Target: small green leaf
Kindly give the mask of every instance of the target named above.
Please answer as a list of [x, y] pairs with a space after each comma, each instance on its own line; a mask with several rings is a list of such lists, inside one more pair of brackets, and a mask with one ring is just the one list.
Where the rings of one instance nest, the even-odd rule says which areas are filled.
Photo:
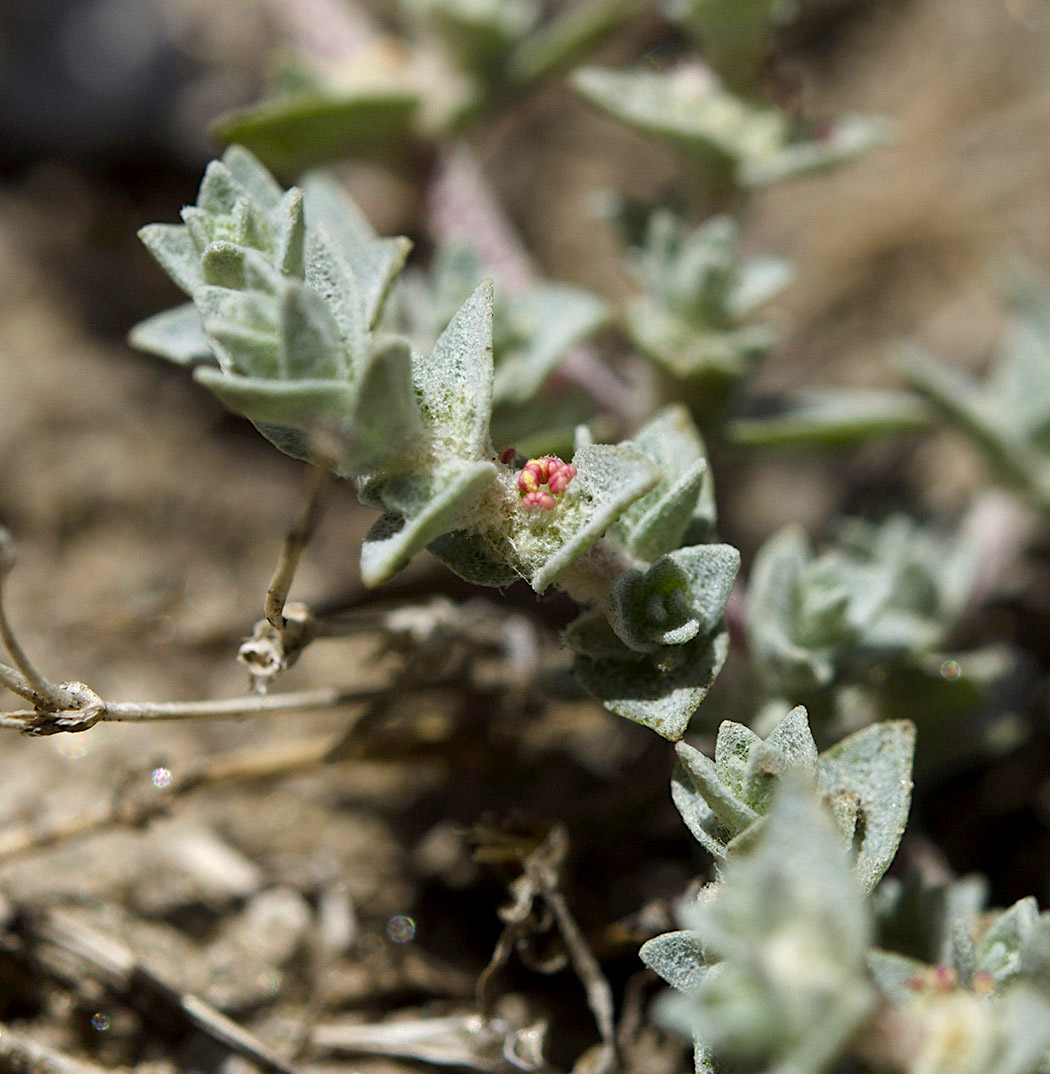
[[654, 485], [659, 476], [647, 458], [629, 448], [611, 445], [582, 446], [572, 458], [578, 472], [561, 503], [544, 517], [538, 512], [524, 521], [523, 532], [514, 539], [529, 582], [537, 593], [542, 593], [562, 575], [583, 552], [600, 539], [625, 509]]
[[339, 328], [322, 296], [310, 287], [288, 280], [284, 285], [279, 308], [279, 329], [283, 359], [283, 375], [290, 379], [345, 379], [347, 375], [347, 360]]
[[498, 403], [518, 404], [533, 397], [556, 367], [573, 347], [594, 333], [609, 319], [610, 311], [606, 303], [584, 290], [564, 284], [539, 284], [508, 300], [505, 312], [505, 331], [511, 336], [511, 344], [502, 355], [495, 371], [494, 398]]
[[337, 181], [323, 172], [312, 172], [303, 179], [304, 210], [307, 227], [312, 232], [323, 225], [354, 276], [364, 307], [366, 326], [374, 329], [391, 283], [403, 266], [412, 244], [406, 237], [378, 238], [365, 216]]
[[305, 282], [322, 297], [337, 325], [351, 367], [356, 372], [366, 359], [368, 343], [368, 326], [364, 300], [356, 277], [326, 226], [322, 222], [311, 231], [305, 254]]
[[187, 229], [181, 225], [151, 224], [139, 229], [138, 236], [154, 258], [177, 285], [188, 295], [192, 296], [195, 290], [205, 283], [200, 264], [200, 252], [193, 242]]
[[528, 37], [513, 51], [508, 63], [508, 73], [511, 80], [519, 84], [528, 84], [539, 80], [568, 65], [603, 39], [637, 12], [636, 0], [582, 0], [558, 12], [550, 21]]
[[703, 443], [686, 408], [680, 404], [663, 409], [635, 435], [631, 443], [659, 466], [662, 475], [658, 485], [628, 508], [617, 522], [612, 532], [631, 554], [650, 561], [679, 546], [699, 505], [707, 466]]
[[723, 782], [713, 761], [700, 751], [683, 742], [677, 742], [675, 748], [678, 759], [688, 777], [702, 796], [722, 827], [731, 838], [748, 828], [758, 819], [759, 814]]
[[671, 794], [672, 800], [691, 834], [717, 862], [724, 860], [727, 853], [727, 844], [730, 838], [728, 830], [723, 826], [707, 801], [703, 792], [692, 779], [680, 759], [674, 766], [671, 779]]
[[696, 933], [690, 930], [679, 930], [656, 936], [645, 943], [639, 951], [639, 956], [645, 965], [677, 990], [688, 993], [693, 991], [708, 970], [704, 962], [703, 950]]
[[303, 194], [301, 190], [293, 187], [285, 193], [274, 213], [276, 221], [274, 259], [275, 268], [281, 273], [302, 278], [304, 271], [304, 253], [305, 225], [303, 207]]
[[693, 714], [705, 698], [728, 654], [729, 637], [727, 632], [720, 632], [713, 638], [701, 637], [685, 645], [668, 648], [632, 662], [596, 659], [581, 655], [574, 660], [573, 673], [586, 690], [612, 712], [650, 728], [671, 741], [676, 741], [682, 737]]
[[199, 313], [193, 303], [187, 303], [144, 319], [132, 329], [128, 338], [130, 345], [138, 349], [170, 360], [178, 364], [187, 366], [215, 361], [213, 351], [204, 330]]
[[785, 395], [760, 406], [755, 416], [737, 418], [729, 423], [727, 436], [735, 443], [747, 446], [800, 445], [824, 445], [831, 446], [863, 440], [873, 436], [910, 431], [926, 427], [930, 420], [930, 409], [913, 395], [901, 392], [824, 388], [805, 390]]
[[504, 588], [519, 580], [517, 572], [505, 562], [491, 546], [483, 534], [460, 531], [455, 531], [439, 536], [427, 545], [428, 550], [456, 574], [474, 584], [492, 587]]
[[414, 376], [423, 415], [447, 446], [448, 450], [465, 459], [476, 459], [490, 454], [489, 433], [493, 372], [492, 340], [493, 286], [490, 280], [480, 285], [461, 307], [438, 340], [430, 357], [416, 362]]
[[278, 212], [285, 194], [280, 185], [255, 156], [241, 145], [230, 145], [222, 156], [222, 163], [234, 181], [265, 214], [273, 214]]
[[361, 549], [361, 571], [364, 584], [372, 588], [386, 581], [409, 562], [411, 557], [440, 535], [454, 530], [459, 519], [476, 504], [496, 475], [496, 467], [488, 461], [476, 461], [454, 472], [434, 476], [430, 498], [408, 515], [387, 513], [370, 528]]
[[844, 791], [858, 795], [863, 826], [861, 843], [858, 849], [855, 871], [867, 890], [873, 889], [893, 860], [905, 829], [911, 800], [912, 771], [915, 743], [915, 727], [910, 721], [898, 720], [879, 723], [856, 732], [821, 754], [819, 761], [819, 789], [827, 796]]
[[225, 143], [237, 142], [246, 147], [275, 172], [291, 173], [353, 153], [362, 153], [403, 139], [411, 130], [419, 104], [415, 91], [377, 89], [342, 95], [312, 91], [281, 96], [223, 114], [213, 124], [214, 133]]
[[308, 430], [312, 427], [341, 426], [352, 409], [355, 394], [353, 388], [344, 381], [328, 379], [305, 379], [286, 381], [228, 374], [212, 367], [202, 366], [194, 370], [194, 378], [216, 396], [228, 409], [255, 422], [290, 426]]

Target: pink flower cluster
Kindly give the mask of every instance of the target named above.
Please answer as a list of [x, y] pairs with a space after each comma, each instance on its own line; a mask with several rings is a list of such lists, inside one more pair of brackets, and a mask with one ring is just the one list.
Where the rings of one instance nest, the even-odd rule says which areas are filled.
[[557, 499], [577, 474], [577, 469], [573, 464], [564, 462], [556, 457], [545, 456], [535, 459], [530, 459], [519, 473], [517, 482], [522, 498], [522, 506], [527, 509], [552, 510], [556, 505]]

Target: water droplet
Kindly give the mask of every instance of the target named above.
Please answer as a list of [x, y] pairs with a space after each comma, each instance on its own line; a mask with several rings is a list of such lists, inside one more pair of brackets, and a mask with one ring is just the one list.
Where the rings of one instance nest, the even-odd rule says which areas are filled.
[[96, 1012], [90, 1019], [91, 1024], [94, 1029], [99, 1032], [106, 1032], [110, 1027], [110, 1019], [108, 1015], [102, 1012]]
[[154, 769], [151, 775], [151, 780], [154, 786], [159, 789], [166, 789], [171, 785], [172, 779], [172, 773], [167, 767], [159, 767]]
[[962, 669], [959, 663], [951, 658], [943, 662], [940, 667], [940, 674], [943, 679], [947, 681], [954, 681], [960, 678], [962, 674]]
[[395, 943], [404, 944], [412, 941], [416, 933], [416, 923], [412, 918], [406, 915], [393, 915], [386, 924], [386, 932], [389, 939]]

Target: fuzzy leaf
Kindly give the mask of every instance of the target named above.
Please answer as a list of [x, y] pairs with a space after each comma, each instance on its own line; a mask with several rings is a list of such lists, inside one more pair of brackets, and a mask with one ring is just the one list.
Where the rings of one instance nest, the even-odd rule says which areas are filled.
[[518, 573], [502, 559], [482, 534], [463, 531], [442, 534], [426, 546], [430, 552], [460, 577], [474, 584], [502, 588], [507, 587], [520, 579]]
[[265, 214], [274, 214], [278, 212], [285, 194], [275, 179], [253, 154], [241, 145], [230, 145], [222, 155], [222, 164], [235, 182]]
[[304, 270], [304, 253], [305, 225], [303, 207], [303, 192], [297, 188], [291, 188], [283, 196], [274, 213], [276, 225], [274, 256], [274, 265], [281, 274], [302, 277]]
[[188, 295], [192, 296], [195, 290], [205, 283], [200, 264], [200, 253], [186, 228], [180, 225], [150, 224], [138, 230], [138, 236], [154, 258], [177, 285]]
[[304, 209], [307, 226], [312, 231], [323, 225], [355, 277], [364, 307], [366, 325], [370, 328], [375, 326], [391, 283], [402, 268], [412, 244], [404, 237], [378, 238], [368, 221], [340, 184], [324, 173], [314, 171], [303, 179]]
[[873, 947], [868, 953], [868, 964], [875, 982], [884, 995], [896, 1005], [906, 1006], [915, 1001], [916, 993], [913, 982], [921, 981], [930, 968], [924, 963], [911, 957]]
[[696, 979], [690, 992], [666, 996], [659, 1001], [657, 1017], [671, 1028], [696, 1037], [714, 1057], [716, 1070], [724, 1063], [735, 1068], [817, 1074], [826, 1071], [869, 1012], [874, 1001], [864, 962], [871, 928], [862, 892], [851, 874], [826, 812], [812, 793], [790, 779], [782, 785], [750, 854], [725, 862], [722, 881], [705, 901], [684, 904], [679, 911], [682, 925], [695, 931], [708, 970]]
[[706, 972], [702, 947], [696, 934], [690, 930], [679, 930], [656, 936], [645, 943], [639, 951], [639, 956], [645, 965], [675, 989], [688, 993], [693, 991]]
[[588, 548], [604, 535], [623, 510], [652, 487], [658, 476], [649, 460], [627, 447], [610, 445], [583, 446], [572, 458], [578, 472], [560, 505], [543, 518], [538, 511], [524, 523], [529, 528], [516, 537], [516, 546], [530, 583], [537, 593], [542, 593]]
[[324, 425], [340, 426], [351, 411], [355, 394], [354, 389], [344, 381], [328, 379], [303, 379], [291, 381], [232, 375], [211, 367], [198, 367], [194, 372], [194, 379], [207, 388], [230, 410], [255, 422], [292, 426], [308, 430], [313, 426], [319, 429]]
[[534, 396], [559, 363], [573, 347], [598, 330], [609, 318], [609, 305], [586, 291], [564, 284], [541, 284], [524, 291], [507, 304], [505, 329], [517, 345], [502, 356], [495, 373], [494, 397], [498, 404], [519, 404]]
[[492, 342], [493, 288], [490, 280], [480, 285], [461, 307], [438, 340], [430, 357], [416, 362], [413, 373], [423, 415], [446, 444], [449, 451], [465, 459], [476, 459], [490, 454], [489, 435], [493, 371]]
[[339, 329], [322, 296], [310, 287], [288, 281], [284, 286], [279, 309], [279, 328], [282, 350], [284, 376], [291, 379], [345, 379], [347, 374], [347, 362]]
[[356, 277], [325, 224], [321, 223], [312, 230], [305, 253], [305, 278], [308, 285], [321, 296], [336, 324], [352, 369], [357, 371], [366, 359], [368, 343], [368, 324], [364, 299]]
[[569, 64], [604, 38], [636, 12], [636, 0], [583, 0], [558, 12], [552, 20], [524, 40], [513, 52], [508, 63], [508, 75], [517, 84], [527, 84], [543, 78]]
[[693, 714], [705, 698], [728, 653], [729, 633], [721, 632], [711, 638], [701, 637], [685, 645], [661, 650], [652, 656], [643, 656], [632, 662], [596, 659], [581, 655], [576, 657], [573, 666], [574, 675], [588, 692], [612, 712], [650, 728], [671, 741], [676, 741], [682, 737]]
[[663, 474], [656, 487], [629, 507], [617, 522], [612, 533], [632, 554], [646, 560], [653, 560], [679, 546], [698, 507], [707, 467], [703, 443], [686, 408], [680, 404], [663, 409], [636, 434], [631, 443], [657, 464]]
[[226, 113], [213, 122], [213, 131], [225, 143], [235, 142], [245, 146], [269, 167], [278, 172], [291, 173], [353, 153], [360, 153], [403, 138], [411, 128], [420, 101], [414, 92], [402, 90], [366, 89], [356, 93], [338, 95], [312, 91], [281, 96]]
[[[434, 481], [429, 498], [420, 503], [410, 515], [387, 513], [370, 528], [362, 546], [361, 557], [362, 579], [367, 586], [374, 587], [386, 581], [407, 564], [411, 557], [440, 535], [454, 530], [458, 520], [475, 505], [496, 475], [496, 467], [488, 461], [476, 461], [451, 473], [438, 476]], [[423, 493], [416, 492], [413, 498], [421, 498]]]
[[728, 424], [728, 437], [735, 443], [747, 446], [797, 445], [835, 445], [863, 440], [869, 437], [924, 428], [930, 421], [930, 409], [913, 395], [902, 392], [823, 388], [804, 390], [777, 398], [761, 408], [755, 416], [738, 418]]
[[714, 762], [701, 752], [683, 742], [678, 742], [675, 747], [678, 760], [686, 774], [705, 800], [730, 839], [746, 829], [758, 819], [759, 814], [723, 782], [719, 775]]
[[189, 366], [214, 361], [213, 351], [204, 330], [199, 313], [193, 303], [186, 303], [150, 317], [138, 323], [131, 331], [128, 338], [130, 345], [142, 351], [162, 357], [181, 365]]
[[678, 549], [662, 557], [645, 572], [634, 570], [622, 572], [610, 585], [604, 607], [614, 631], [628, 647], [638, 652], [652, 652], [661, 646], [683, 644], [699, 634], [710, 634], [721, 618], [739, 567], [739, 552], [730, 545], [701, 545]]
[[689, 831], [705, 850], [718, 862], [726, 857], [729, 834], [707, 802], [703, 794], [680, 761], [676, 761], [671, 778], [671, 798]]
[[863, 835], [858, 849], [855, 871], [867, 890], [873, 889], [894, 858], [905, 829], [910, 805], [912, 782], [911, 775], [915, 744], [915, 727], [910, 721], [900, 720], [880, 723], [856, 732], [821, 754], [819, 762], [819, 789], [827, 796], [844, 791], [858, 795], [863, 823]]

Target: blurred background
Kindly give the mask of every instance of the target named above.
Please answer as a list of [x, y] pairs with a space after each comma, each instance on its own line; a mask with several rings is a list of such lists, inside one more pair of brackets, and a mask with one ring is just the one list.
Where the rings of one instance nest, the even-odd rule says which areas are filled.
[[[0, 517], [17, 538], [20, 561], [4, 593], [24, 646], [52, 678], [83, 680], [114, 701], [233, 696], [245, 685], [233, 655], [257, 617], [284, 531], [298, 506], [303, 472], [195, 386], [185, 371], [129, 350], [124, 337], [133, 323], [179, 300], [134, 235], [148, 221], [176, 221], [179, 206], [193, 202], [203, 165], [220, 150], [209, 131], [216, 114], [259, 98], [273, 57], [289, 50], [317, 55], [354, 30], [355, 10], [337, 0], [7, 0], [0, 14]], [[484, 741], [461, 742], [438, 706], [415, 739], [430, 745], [407, 760], [390, 747], [341, 767], [195, 797], [145, 835], [125, 829], [0, 863], [0, 889], [19, 900], [94, 900], [135, 937], [134, 919], [177, 936], [186, 976], [220, 996], [216, 975], [244, 987], [232, 1008], [277, 1018], [265, 1003], [302, 1004], [302, 939], [325, 891], [347, 891], [373, 955], [397, 967], [391, 994], [419, 1001], [436, 979], [467, 993], [497, 934], [502, 887], [442, 834], [487, 812], [535, 815], [578, 800], [571, 822], [581, 918], [602, 923], [679, 892], [704, 865], [666, 798], [667, 750], [644, 731], [583, 702], [551, 707], [527, 727], [497, 720]], [[761, 374], [762, 385], [895, 385], [891, 348], [910, 337], [967, 369], [981, 370], [1004, 322], [994, 274], [1004, 259], [1020, 256], [1050, 274], [1050, 6], [1045, 0], [803, 0], [782, 46], [815, 113], [866, 112], [890, 117], [897, 129], [889, 145], [832, 174], [787, 182], [754, 195], [742, 215], [744, 248], [792, 258], [798, 278], [775, 307], [786, 337]], [[688, 181], [673, 153], [595, 113], [557, 81], [473, 136], [486, 175], [543, 271], [615, 299], [630, 291], [611, 226], [596, 213], [596, 192], [609, 188], [646, 200]], [[1026, 752], [919, 787], [911, 854], [939, 844], [954, 870], [990, 872], [998, 903], [1031, 893], [1050, 898], [1050, 791], [1044, 691], [1050, 613], [1045, 556], [1026, 567], [1028, 588], [970, 629], [982, 639], [1018, 640], [1040, 663], [1025, 699], [1037, 732]], [[834, 515], [895, 507], [959, 517], [988, 478], [977, 455], [952, 432], [931, 432], [828, 455], [806, 452], [729, 453], [716, 464], [723, 538], [743, 549], [745, 573], [757, 545], [787, 521], [820, 535]], [[61, 821], [101, 807], [119, 783], [253, 742], [289, 742], [341, 724], [339, 712], [260, 721], [161, 727], [99, 726], [88, 735], [4, 740], [0, 755], [0, 826]], [[357, 569], [359, 539], [372, 519], [340, 488], [302, 565], [294, 594], [308, 602], [403, 599], [464, 590], [425, 556], [379, 598], [363, 595]], [[379, 232], [420, 237], [420, 192], [409, 167], [349, 165], [340, 172]], [[283, 978], [213, 950], [262, 894], [285, 891], [289, 949]], [[388, 666], [363, 642], [313, 646], [285, 684], [378, 683]], [[604, 45], [599, 60], [616, 66], [675, 51], [682, 42], [658, 18], [640, 19]], [[217, 846], [253, 868], [241, 889], [213, 890], [193, 851]], [[116, 1045], [97, 1032], [89, 1045], [103, 1061], [130, 1063], [155, 1055], [129, 1032]], [[409, 965], [385, 929], [395, 915], [413, 915], [421, 963]], [[42, 1017], [40, 1004], [0, 981], [0, 1009]], [[561, 986], [580, 1015], [565, 1041], [588, 1040], [586, 1011], [570, 984]], [[696, 724], [703, 733], [729, 713], [715, 690]], [[538, 610], [550, 633], [568, 617], [555, 599]], [[361, 4], [381, 26], [396, 26], [392, 4]], [[53, 1039], [67, 1043], [76, 1019], [53, 1026]], [[625, 968], [635, 956], [606, 938]], [[510, 602], [531, 609], [532, 594], [510, 593]], [[617, 793], [628, 781], [639, 790], [628, 802]]]

